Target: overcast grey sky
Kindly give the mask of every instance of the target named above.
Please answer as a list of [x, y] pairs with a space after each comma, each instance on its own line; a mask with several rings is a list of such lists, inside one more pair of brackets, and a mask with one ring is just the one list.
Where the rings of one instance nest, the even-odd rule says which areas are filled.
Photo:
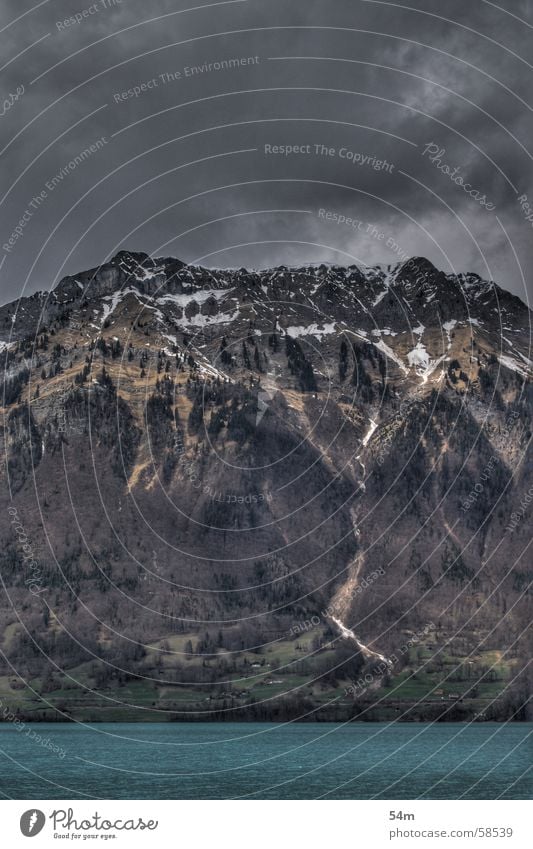
[[[444, 270], [475, 271], [526, 298], [531, 285], [533, 218], [532, 144], [533, 0], [446, 0], [406, 0], [405, 4], [372, 0], [249, 0], [209, 3], [198, 0], [95, 0], [1, 0], [0, 27], [3, 41], [0, 122], [2, 168], [1, 301], [53, 286], [63, 275], [97, 265], [123, 248], [215, 266], [267, 266], [322, 261], [350, 264], [392, 263], [408, 255], [425, 255]], [[283, 155], [274, 146], [299, 146], [300, 152]], [[340, 223], [327, 212], [355, 219], [355, 224]]]

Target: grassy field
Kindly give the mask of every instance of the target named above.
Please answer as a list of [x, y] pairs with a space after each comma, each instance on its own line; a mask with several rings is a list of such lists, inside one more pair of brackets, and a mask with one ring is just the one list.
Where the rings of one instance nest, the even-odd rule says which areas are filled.
[[[336, 664], [336, 650], [327, 643], [327, 631], [319, 626], [312, 633], [270, 643], [266, 649], [255, 652], [228, 652], [222, 649], [207, 659], [196, 653], [199, 637], [194, 633], [170, 636], [149, 645], [143, 660], [144, 677], [121, 675], [98, 687], [94, 663], [86, 663], [54, 675], [51, 682], [36, 678], [24, 683], [15, 676], [0, 677], [0, 718], [14, 714], [29, 719], [71, 718], [89, 720], [159, 721], [188, 710], [206, 716], [220, 710], [231, 712], [250, 705], [271, 705], [286, 699], [300, 698], [315, 707], [338, 705], [349, 710], [354, 701], [345, 691], [355, 682], [322, 673]], [[482, 714], [489, 702], [499, 696], [513, 675], [517, 660], [496, 651], [486, 651], [469, 658], [452, 655], [448, 647], [434, 640], [409, 650], [397, 671], [393, 666], [386, 675], [382, 672], [357, 694], [356, 701], [379, 704], [380, 718], [387, 719], [402, 710], [402, 705], [460, 702], [473, 712]], [[172, 681], [172, 671], [177, 663], [184, 672], [180, 683]], [[3, 634], [4, 645], [12, 639], [16, 626], [8, 625]], [[313, 651], [311, 637], [323, 638], [323, 648]], [[214, 680], [199, 681], [198, 674], [206, 671]]]

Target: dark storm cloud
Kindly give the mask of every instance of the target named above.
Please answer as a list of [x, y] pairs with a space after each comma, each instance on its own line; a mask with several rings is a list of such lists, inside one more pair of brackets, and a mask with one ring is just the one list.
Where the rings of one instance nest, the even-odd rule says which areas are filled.
[[[40, 3], [4, 0], [0, 12], [3, 45], [2, 96], [6, 101], [0, 122], [2, 155], [2, 300], [51, 286], [59, 276], [95, 265], [124, 247], [225, 266], [261, 266], [312, 261], [391, 263], [407, 255], [426, 255], [441, 268], [478, 271], [525, 297], [531, 268], [532, 227], [517, 198], [526, 195], [533, 208], [533, 187], [530, 149], [533, 11], [531, 2], [463, 2], [403, 4], [349, 0], [276, 0], [210, 4], [184, 0], [145, 4], [138, 0]], [[469, 195], [442, 170], [445, 164], [495, 207], [491, 210]], [[303, 152], [287, 156], [265, 152], [265, 146], [298, 145]], [[430, 142], [445, 152], [433, 164], [423, 152]], [[327, 212], [357, 220], [357, 226], [336, 223]], [[138, 86], [138, 95], [123, 94]]]

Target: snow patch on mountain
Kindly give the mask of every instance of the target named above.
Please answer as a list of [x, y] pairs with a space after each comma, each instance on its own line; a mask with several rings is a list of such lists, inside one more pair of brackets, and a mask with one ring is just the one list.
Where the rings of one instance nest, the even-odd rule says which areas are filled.
[[374, 420], [370, 419], [370, 424], [369, 428], [362, 441], [362, 445], [366, 447], [376, 429], [377, 429], [378, 425]]
[[378, 342], [374, 342], [375, 347], [382, 351], [386, 356], [398, 365], [404, 374], [408, 374], [408, 370], [405, 365], [402, 361], [381, 338]]
[[425, 346], [422, 342], [418, 342], [414, 349], [407, 353], [407, 358], [410, 366], [418, 371], [420, 370], [425, 371], [428, 367], [430, 362], [430, 358]]
[[[530, 376], [521, 364], [517, 362], [514, 358], [507, 355], [503, 355], [499, 354], [498, 357], [499, 362], [504, 366], [513, 371], [514, 371], [524, 377]], [[522, 354], [522, 358], [525, 360], [526, 359]]]
[[212, 297], [218, 302], [225, 298], [232, 289], [221, 290], [219, 289], [207, 289], [205, 290], [199, 290], [192, 293], [180, 294], [167, 294], [157, 297], [157, 302], [161, 304], [172, 303], [182, 308], [184, 308], [195, 301], [200, 306]]
[[128, 289], [119, 290], [111, 295], [102, 297], [103, 311], [101, 317], [101, 326], [103, 327], [106, 321], [114, 312], [123, 299], [129, 294], [132, 294], [138, 297], [138, 291], [129, 287]]
[[444, 323], [442, 326], [446, 333], [447, 337], [448, 347], [448, 351], [451, 347], [452, 343], [451, 336], [451, 332], [458, 324], [457, 320], [453, 319]]
[[440, 363], [445, 359], [445, 354], [435, 360], [431, 359], [425, 345], [419, 341], [413, 350], [408, 353], [407, 357], [410, 367], [415, 369], [416, 373], [421, 377], [421, 381], [424, 385]]
[[229, 323], [235, 321], [239, 318], [240, 312], [238, 307], [232, 314], [228, 313], [219, 313], [214, 316], [210, 316], [199, 313], [189, 318], [185, 316], [177, 322], [178, 324], [191, 327], [203, 328], [207, 326], [220, 325]]
[[286, 328], [286, 334], [292, 338], [296, 338], [304, 336], [314, 336], [321, 340], [323, 336], [335, 333], [336, 329], [335, 322], [330, 322], [320, 327], [315, 323], [309, 325], [305, 327], [299, 326], [293, 326]]

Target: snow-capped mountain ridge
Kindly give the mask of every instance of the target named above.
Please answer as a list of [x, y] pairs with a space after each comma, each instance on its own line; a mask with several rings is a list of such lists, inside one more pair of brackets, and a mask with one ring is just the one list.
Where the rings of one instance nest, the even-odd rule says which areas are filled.
[[194, 333], [198, 343], [213, 347], [221, 332], [244, 338], [251, 332], [265, 336], [277, 328], [280, 333], [306, 340], [306, 344], [338, 344], [343, 335], [359, 338], [382, 352], [395, 379], [412, 378], [431, 382], [441, 379], [447, 362], [458, 359], [466, 369], [473, 355], [479, 360], [493, 357], [522, 376], [529, 373], [532, 359], [530, 340], [531, 313], [520, 300], [492, 281], [484, 281], [476, 273], [444, 274], [425, 258], [415, 257], [406, 262], [385, 266], [308, 265], [290, 269], [283, 265], [263, 271], [212, 269], [186, 264], [172, 257], [151, 257], [147, 254], [122, 251], [98, 267], [63, 278], [49, 294], [40, 293], [0, 309], [0, 341], [5, 345], [31, 337], [54, 322], [66, 323], [74, 313], [89, 339], [111, 326], [151, 319], [164, 345], [180, 331]]

